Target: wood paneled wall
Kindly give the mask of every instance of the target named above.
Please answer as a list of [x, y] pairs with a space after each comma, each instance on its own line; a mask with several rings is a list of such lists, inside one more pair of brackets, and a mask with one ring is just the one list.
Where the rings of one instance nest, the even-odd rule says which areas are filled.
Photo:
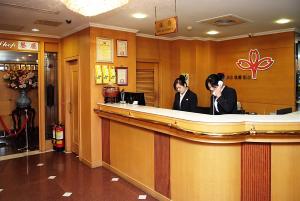
[[[93, 110], [98, 102], [103, 102], [104, 100], [102, 95], [103, 85], [96, 85], [95, 82], [96, 49], [96, 37], [109, 38], [114, 39], [114, 63], [108, 65], [120, 66], [124, 66], [128, 67], [128, 86], [122, 87], [127, 91], [136, 91], [136, 38], [135, 33], [131, 33], [91, 27], [62, 39], [62, 54], [63, 52], [62, 60], [65, 60], [69, 58], [79, 58], [80, 78], [80, 103], [80, 113], [81, 141], [80, 152], [79, 150], [80, 159], [87, 164], [92, 167], [100, 166], [102, 162], [101, 141], [101, 125], [97, 116]], [[116, 57], [116, 39], [128, 40], [128, 57]], [[62, 102], [61, 106], [66, 110], [66, 101], [65, 97], [62, 97]], [[62, 75], [62, 80], [67, 80], [67, 74]], [[63, 87], [67, 83], [62, 83]], [[100, 65], [105, 63], [96, 63]], [[62, 116], [62, 120], [66, 118]]]
[[173, 81], [182, 73], [188, 73], [190, 76], [190, 82], [189, 86], [198, 96], [198, 105], [203, 106], [209, 106], [209, 93], [205, 88], [204, 83], [207, 76], [208, 75], [213, 72], [213, 68], [215, 68], [216, 42], [208, 41], [189, 41], [183, 40], [171, 41], [159, 40], [141, 37], [137, 37], [137, 61], [150, 62], [155, 62], [159, 63], [160, 85], [159, 83], [160, 97], [160, 107], [171, 108], [173, 103], [175, 92], [173, 88]]
[[261, 57], [271, 56], [275, 61], [271, 68], [265, 71], [258, 71], [257, 80], [226, 80], [226, 84], [233, 87], [237, 90], [238, 99], [242, 104], [243, 108], [247, 111], [256, 112], [262, 114], [268, 114], [282, 108], [295, 106], [295, 61], [294, 50], [295, 32], [288, 32], [286, 33], [274, 34], [270, 35], [239, 39], [220, 42], [217, 43], [217, 55], [216, 53], [217, 65], [216, 72], [223, 72], [227, 75], [251, 75], [251, 71], [243, 71], [236, 67], [235, 63], [238, 59], [243, 58], [248, 59], [248, 53], [250, 49], [258, 49]]
[[276, 109], [295, 106], [295, 69], [294, 48], [295, 32], [282, 33], [224, 41], [215, 42], [213, 41], [189, 41], [185, 40], [165, 41], [140, 37], [137, 37], [137, 61], [155, 61], [159, 63], [159, 70], [163, 76], [161, 78], [160, 91], [162, 92], [160, 98], [160, 107], [171, 107], [175, 93], [172, 86], [174, 80], [182, 73], [188, 73], [190, 76], [190, 88], [198, 95], [198, 106], [209, 106], [209, 99], [210, 95], [205, 86], [205, 80], [209, 74], [214, 73], [222, 72], [226, 75], [251, 75], [251, 71], [242, 71], [236, 67], [235, 62], [240, 58], [248, 59], [248, 53], [250, 49], [257, 49], [261, 52], [261, 57], [270, 56], [276, 61], [269, 70], [263, 72], [259, 70], [257, 80], [226, 80], [226, 84], [236, 89], [238, 94], [238, 99], [246, 111], [262, 114], [268, 114], [276, 111]]
[[171, 49], [172, 49], [170, 41], [163, 40], [159, 40], [148, 38], [140, 37], [136, 37], [136, 58], [138, 62], [146, 62], [158, 64], [159, 84], [159, 107], [170, 108], [172, 107], [172, 101], [174, 96], [173, 87], [172, 88], [173, 82], [173, 70], [175, 69], [171, 64]]

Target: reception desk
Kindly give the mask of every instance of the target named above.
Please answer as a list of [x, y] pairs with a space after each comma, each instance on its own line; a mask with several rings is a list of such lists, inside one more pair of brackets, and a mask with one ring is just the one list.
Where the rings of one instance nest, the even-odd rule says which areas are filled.
[[284, 115], [225, 115], [215, 116], [143, 106], [123, 104], [105, 104], [99, 103], [95, 111], [101, 120], [102, 128], [102, 151], [103, 165], [150, 194], [159, 200], [188, 201], [300, 201], [300, 113], [295, 113]]

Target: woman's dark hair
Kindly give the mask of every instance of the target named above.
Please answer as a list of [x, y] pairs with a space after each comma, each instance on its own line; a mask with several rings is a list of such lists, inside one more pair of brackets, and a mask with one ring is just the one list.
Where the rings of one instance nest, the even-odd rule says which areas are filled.
[[219, 73], [217, 74], [212, 74], [208, 76], [205, 82], [206, 89], [209, 90], [209, 88], [208, 84], [209, 84], [213, 87], [214, 87], [218, 86], [218, 82], [221, 81], [223, 81], [225, 76], [223, 73]]
[[173, 84], [174, 90], [176, 90], [176, 85], [178, 84], [182, 86], [187, 86], [186, 79], [184, 75], [181, 75], [177, 78], [176, 78]]

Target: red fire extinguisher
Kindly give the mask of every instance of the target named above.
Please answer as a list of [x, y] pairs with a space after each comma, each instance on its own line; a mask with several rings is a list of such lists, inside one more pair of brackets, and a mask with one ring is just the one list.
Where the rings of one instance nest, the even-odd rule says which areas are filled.
[[64, 137], [65, 139], [64, 132], [64, 126], [62, 124], [58, 124], [55, 128], [55, 143], [56, 149], [54, 150], [59, 151], [64, 151], [65, 145], [65, 141]]
[[52, 139], [53, 149], [56, 150], [56, 128], [57, 124], [54, 124], [52, 128]]

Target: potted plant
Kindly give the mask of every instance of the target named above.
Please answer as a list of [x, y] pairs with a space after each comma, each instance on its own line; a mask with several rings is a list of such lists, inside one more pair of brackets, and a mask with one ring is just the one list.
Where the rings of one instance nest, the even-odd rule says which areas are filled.
[[33, 70], [9, 70], [3, 75], [3, 79], [8, 83], [8, 87], [19, 91], [20, 95], [16, 103], [17, 107], [21, 108], [25, 108], [30, 106], [31, 105], [31, 101], [29, 97], [27, 95], [27, 91], [38, 87], [38, 77]]

